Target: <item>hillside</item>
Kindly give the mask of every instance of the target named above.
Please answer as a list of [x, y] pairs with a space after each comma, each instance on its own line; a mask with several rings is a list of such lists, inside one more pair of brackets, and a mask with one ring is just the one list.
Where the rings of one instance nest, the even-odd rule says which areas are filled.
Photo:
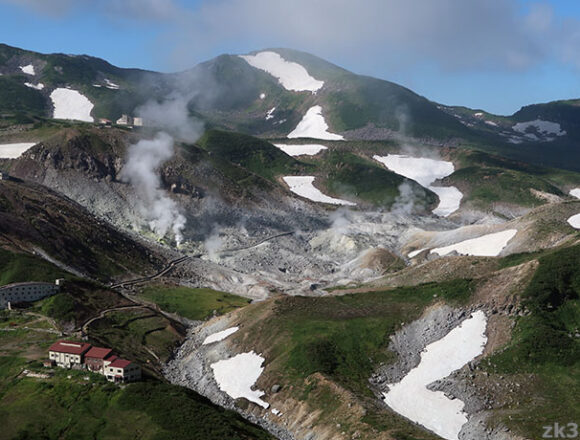
[[[182, 72], [167, 74], [119, 68], [85, 55], [41, 54], [0, 45], [0, 284], [65, 278], [63, 289], [53, 296], [0, 311], [0, 419], [3, 438], [148, 438], [364, 440], [442, 439], [515, 440], [538, 437], [542, 426], [578, 415], [580, 178], [576, 100], [527, 106], [511, 116], [497, 116], [482, 110], [440, 105], [390, 81], [361, 76], [309, 54], [288, 49], [269, 49], [242, 55], [222, 55]], [[142, 367], [146, 380], [118, 388], [80, 372], [58, 370], [32, 378], [23, 369], [42, 374], [48, 344], [65, 337], [109, 347]], [[122, 114], [143, 119], [115, 124]]]

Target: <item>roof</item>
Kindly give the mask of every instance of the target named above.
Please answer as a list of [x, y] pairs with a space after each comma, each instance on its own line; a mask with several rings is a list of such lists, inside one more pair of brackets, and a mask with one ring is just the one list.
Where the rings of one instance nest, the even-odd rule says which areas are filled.
[[109, 367], [116, 368], [121, 368], [123, 369], [129, 366], [132, 362], [130, 361], [119, 358], [118, 358], [109, 365]]
[[31, 286], [29, 287], [36, 286], [53, 286], [57, 287], [55, 283], [40, 282], [21, 282], [19, 283], [13, 283], [1, 286], [0, 285], [0, 289], [10, 288], [17, 287], [24, 287]]
[[107, 357], [111, 355], [113, 349], [97, 347], [92, 347], [85, 355], [86, 358], [102, 359], [106, 359]]
[[71, 354], [79, 355], [84, 353], [91, 348], [91, 344], [81, 342], [67, 341], [58, 341], [50, 346], [49, 351]]

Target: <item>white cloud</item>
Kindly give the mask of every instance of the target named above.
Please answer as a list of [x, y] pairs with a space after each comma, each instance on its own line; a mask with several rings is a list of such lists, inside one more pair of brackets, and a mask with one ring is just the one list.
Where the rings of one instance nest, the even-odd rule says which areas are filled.
[[194, 42], [203, 42], [201, 57], [225, 47], [237, 47], [240, 40], [260, 45], [252, 49], [280, 46], [299, 48], [328, 57], [347, 54], [351, 57], [388, 57], [401, 63], [432, 62], [449, 69], [496, 68], [522, 69], [541, 59], [544, 51], [543, 42], [538, 40], [539, 28], [545, 25], [545, 7], [534, 7], [527, 16], [522, 16], [516, 0], [487, 0], [483, 2], [467, 2], [463, 0], [358, 0], [295, 0], [291, 2], [274, 2], [267, 0], [223, 0], [218, 2], [205, 0], [195, 11], [180, 15], [181, 25], [176, 30], [184, 44], [178, 55], [195, 54], [201, 47]]
[[0, 3], [11, 3], [56, 15], [81, 8], [105, 15], [116, 22], [143, 21], [153, 25], [165, 23], [164, 30], [170, 29], [158, 46], [165, 48], [163, 55], [171, 59], [174, 68], [185, 69], [200, 61], [224, 52], [237, 53], [272, 47], [287, 47], [305, 50], [323, 57], [364, 66], [361, 70], [372, 70], [376, 66], [405, 70], [417, 66], [435, 66], [438, 70], [471, 71], [517, 71], [531, 68], [547, 61], [571, 63], [580, 68], [580, 53], [577, 49], [580, 38], [580, 28], [578, 19], [561, 20], [548, 2], [527, 3], [525, 7], [520, 0], [495, 0], [475, 1], [453, 0], [295, 0], [288, 2], [265, 0], [201, 0], [192, 3], [166, 0], [0, 0]]
[[153, 21], [174, 19], [180, 11], [173, 0], [61, 0], [0, 0], [0, 3], [5, 3], [30, 8], [37, 12], [54, 16], [62, 15], [70, 12], [74, 10], [89, 9], [93, 12], [97, 11], [116, 20], [120, 18], [132, 20], [151, 20]]

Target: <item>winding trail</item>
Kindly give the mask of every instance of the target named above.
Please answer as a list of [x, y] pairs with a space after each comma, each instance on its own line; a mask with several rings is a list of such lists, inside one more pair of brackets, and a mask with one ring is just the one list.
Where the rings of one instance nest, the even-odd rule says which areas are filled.
[[172, 270], [178, 265], [192, 258], [197, 258], [202, 255], [198, 254], [193, 256], [184, 256], [173, 260], [168, 263], [168, 265], [154, 275], [148, 276], [143, 277], [114, 284], [110, 286], [111, 289], [126, 288], [130, 286], [150, 281], [157, 278], [164, 276]]

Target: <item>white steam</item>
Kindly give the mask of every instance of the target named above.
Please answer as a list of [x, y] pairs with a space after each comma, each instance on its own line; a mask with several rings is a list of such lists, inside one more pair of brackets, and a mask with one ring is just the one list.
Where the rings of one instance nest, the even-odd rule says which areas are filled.
[[415, 209], [415, 203], [417, 199], [413, 186], [409, 182], [405, 181], [398, 186], [399, 196], [395, 200], [391, 208], [391, 212], [395, 214], [405, 215], [408, 216], [414, 213]]
[[174, 139], [165, 132], [158, 132], [153, 140], [142, 140], [129, 147], [127, 160], [121, 174], [122, 178], [134, 186], [139, 196], [138, 206], [143, 216], [151, 229], [156, 235], [163, 237], [172, 231], [178, 246], [183, 240], [182, 231], [185, 227], [186, 219], [179, 211], [178, 204], [161, 189], [161, 182], [157, 170], [161, 165], [172, 157], [174, 149]]
[[180, 94], [176, 93], [169, 96], [160, 102], [154, 101], [150, 101], [137, 109], [137, 114], [143, 118], [147, 123], [160, 128], [172, 134], [189, 142], [195, 142], [200, 136], [203, 131], [203, 122], [200, 121], [190, 116], [188, 108], [188, 103], [191, 96], [187, 94]]
[[204, 242], [204, 246], [208, 253], [209, 258], [214, 261], [219, 260], [219, 251], [223, 245], [223, 241], [218, 232], [215, 228], [212, 233]]

